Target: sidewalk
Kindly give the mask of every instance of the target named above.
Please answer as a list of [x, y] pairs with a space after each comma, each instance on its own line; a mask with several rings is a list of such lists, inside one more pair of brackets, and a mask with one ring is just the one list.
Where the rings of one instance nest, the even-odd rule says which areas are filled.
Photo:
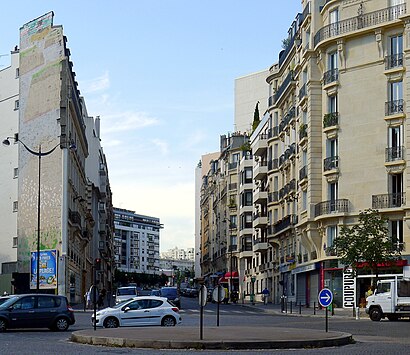
[[[297, 316], [310, 316], [325, 317], [325, 308], [321, 307], [321, 308], [306, 307], [288, 303], [283, 312], [281, 309], [281, 305], [269, 303], [266, 305], [262, 302], [257, 302], [253, 305], [248, 302], [243, 303], [237, 303], [244, 307], [260, 309], [267, 313]], [[328, 314], [329, 318], [334, 317], [340, 317], [354, 319], [357, 317], [353, 313], [353, 309], [335, 308], [332, 316], [332, 311], [328, 310]], [[359, 319], [369, 319], [368, 315], [365, 313], [365, 309], [361, 308], [359, 311]]]

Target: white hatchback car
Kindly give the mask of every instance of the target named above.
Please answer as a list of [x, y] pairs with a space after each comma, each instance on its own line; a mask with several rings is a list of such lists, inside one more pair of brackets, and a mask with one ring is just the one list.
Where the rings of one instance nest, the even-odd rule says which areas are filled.
[[[182, 320], [178, 308], [168, 302], [166, 298], [154, 296], [138, 296], [120, 303], [112, 307], [109, 307], [99, 311], [96, 314], [96, 326], [108, 328], [112, 328], [130, 326], [152, 326], [156, 325], [163, 326], [174, 326], [181, 323]], [[92, 322], [94, 322], [94, 315], [92, 315]]]

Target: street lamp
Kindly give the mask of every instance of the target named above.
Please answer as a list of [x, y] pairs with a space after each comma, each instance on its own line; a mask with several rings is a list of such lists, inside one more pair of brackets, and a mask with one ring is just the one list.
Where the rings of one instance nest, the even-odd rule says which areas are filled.
[[37, 264], [36, 275], [37, 273], [36, 282], [36, 292], [39, 293], [40, 291], [40, 244], [41, 240], [40, 235], [40, 229], [41, 221], [40, 217], [41, 195], [41, 158], [50, 154], [55, 151], [58, 146], [62, 146], [62, 144], [70, 143], [69, 150], [76, 150], [76, 145], [72, 142], [61, 142], [48, 151], [42, 152], [40, 144], [37, 152], [28, 147], [24, 142], [19, 139], [15, 137], [5, 137], [7, 138], [1, 143], [6, 146], [10, 146], [10, 139], [14, 139], [14, 142], [20, 142], [23, 146], [29, 153], [38, 157], [38, 184], [37, 217]]

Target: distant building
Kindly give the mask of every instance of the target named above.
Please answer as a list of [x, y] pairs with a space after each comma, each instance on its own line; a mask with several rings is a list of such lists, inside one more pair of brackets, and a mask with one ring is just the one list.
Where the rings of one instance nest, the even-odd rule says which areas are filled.
[[136, 214], [134, 211], [127, 210], [114, 207], [114, 221], [115, 229], [114, 246], [115, 264], [117, 269], [124, 272], [129, 272], [153, 274], [159, 273], [160, 268], [159, 261], [160, 230], [162, 226], [159, 218]]
[[194, 261], [195, 257], [195, 255], [194, 248], [180, 249], [177, 247], [174, 248], [169, 250], [161, 253], [161, 258], [167, 259], [180, 260], [187, 260]]

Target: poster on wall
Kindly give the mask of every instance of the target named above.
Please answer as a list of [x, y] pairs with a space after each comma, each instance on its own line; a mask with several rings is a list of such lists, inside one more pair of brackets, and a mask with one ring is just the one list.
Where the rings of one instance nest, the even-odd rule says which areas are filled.
[[[57, 289], [57, 250], [40, 250], [39, 272], [40, 276], [39, 289]], [[37, 252], [31, 252], [31, 266], [30, 285], [30, 289], [37, 289]]]

